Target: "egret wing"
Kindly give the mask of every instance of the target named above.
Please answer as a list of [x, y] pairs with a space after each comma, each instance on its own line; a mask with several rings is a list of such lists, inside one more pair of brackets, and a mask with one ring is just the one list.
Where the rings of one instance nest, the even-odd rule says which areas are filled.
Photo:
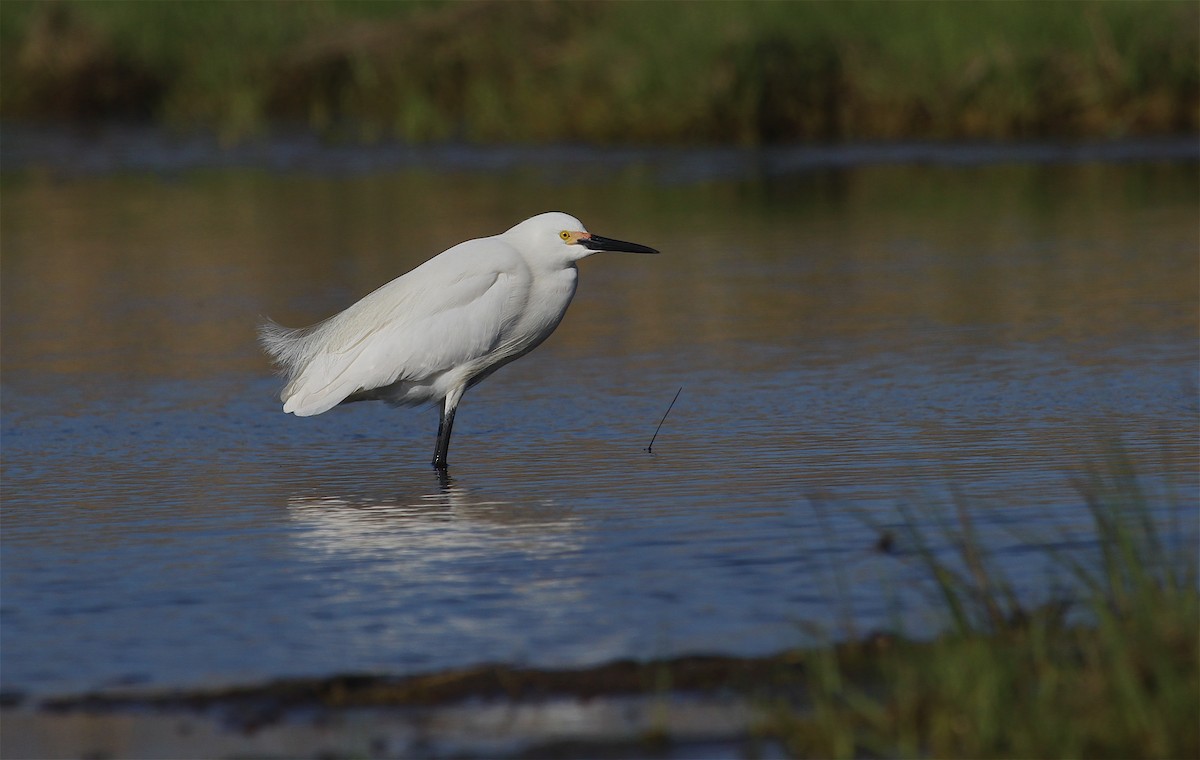
[[304, 343], [297, 361], [288, 367], [290, 382], [283, 392], [284, 410], [304, 417], [321, 413], [354, 395], [404, 382], [420, 384], [484, 356], [504, 340], [505, 331], [515, 319], [528, 291], [528, 276], [523, 277], [524, 263], [515, 250], [493, 238], [462, 243], [363, 298], [351, 307], [297, 338]]

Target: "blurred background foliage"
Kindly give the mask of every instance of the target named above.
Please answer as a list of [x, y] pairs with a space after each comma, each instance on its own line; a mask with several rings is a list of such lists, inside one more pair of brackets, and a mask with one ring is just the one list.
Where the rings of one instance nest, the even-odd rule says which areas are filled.
[[536, 2], [209, 2], [6, 0], [0, 4], [0, 118], [88, 123], [115, 120], [157, 123], [179, 130], [212, 129], [229, 142], [283, 128], [311, 127], [330, 139], [364, 141], [396, 138], [411, 141], [757, 144], [813, 140], [1102, 138], [1188, 133], [1200, 128], [1200, 4], [1193, 2], [712, 2], [708, 3]]

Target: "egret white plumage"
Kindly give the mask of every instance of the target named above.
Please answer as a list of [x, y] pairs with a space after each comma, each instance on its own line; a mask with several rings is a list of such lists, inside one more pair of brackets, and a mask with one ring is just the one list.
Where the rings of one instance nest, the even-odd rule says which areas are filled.
[[281, 394], [284, 411], [299, 416], [317, 415], [343, 403], [378, 399], [397, 407], [436, 402], [442, 403], [433, 466], [444, 471], [455, 413], [465, 391], [501, 367], [527, 353], [544, 341], [558, 326], [577, 289], [577, 261], [600, 251], [659, 253], [654, 248], [590, 234], [577, 219], [565, 213], [549, 212], [524, 220], [502, 234], [461, 242], [376, 290], [343, 311], [315, 325], [296, 330], [267, 321], [259, 328], [260, 342], [288, 380]]

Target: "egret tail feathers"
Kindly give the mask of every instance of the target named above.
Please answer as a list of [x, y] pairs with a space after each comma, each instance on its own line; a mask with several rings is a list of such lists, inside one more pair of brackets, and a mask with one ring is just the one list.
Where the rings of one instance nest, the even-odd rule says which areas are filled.
[[351, 371], [362, 357], [367, 346], [366, 336], [349, 337], [350, 343], [340, 350], [331, 352], [327, 350], [331, 331], [339, 326], [331, 320], [305, 328], [288, 328], [266, 319], [259, 327], [259, 341], [287, 381], [279, 399], [284, 402], [283, 412], [304, 416], [313, 416], [327, 411], [362, 390], [361, 373]]
[[287, 328], [269, 319], [263, 319], [258, 328], [259, 343], [287, 382], [279, 398], [284, 402], [284, 413], [295, 413], [299, 416], [315, 415], [332, 408], [354, 389], [350, 389], [339, 397], [334, 398], [338, 389], [326, 385], [315, 393], [305, 389], [313, 384], [306, 381], [311, 366], [318, 353], [313, 339], [322, 324], [301, 328]]
[[282, 374], [291, 377], [293, 368], [302, 363], [304, 337], [311, 329], [285, 327], [265, 317], [260, 323], [257, 330], [259, 343]]

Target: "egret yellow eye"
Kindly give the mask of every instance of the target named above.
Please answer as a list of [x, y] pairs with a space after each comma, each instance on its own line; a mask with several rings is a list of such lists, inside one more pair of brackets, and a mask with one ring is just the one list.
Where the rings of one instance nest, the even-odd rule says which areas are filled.
[[566, 230], [560, 231], [560, 238], [565, 242], [571, 242], [572, 236], [570, 232]]

